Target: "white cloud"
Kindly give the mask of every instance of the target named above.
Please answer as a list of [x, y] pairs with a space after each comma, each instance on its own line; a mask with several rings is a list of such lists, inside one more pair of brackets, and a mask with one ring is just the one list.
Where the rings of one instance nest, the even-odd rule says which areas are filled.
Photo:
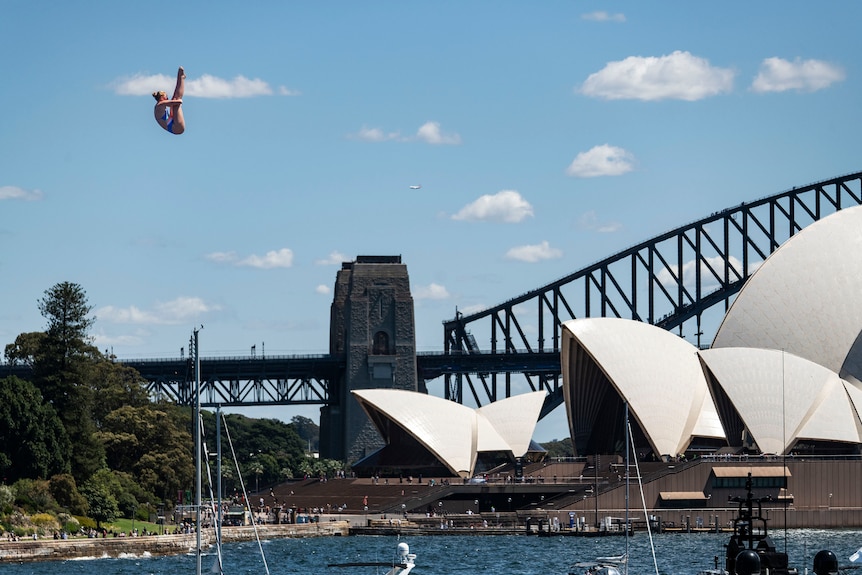
[[427, 286], [417, 286], [412, 289], [412, 295], [415, 300], [429, 299], [434, 300], [440, 300], [447, 299], [451, 296], [444, 286], [434, 283]]
[[604, 22], [608, 21], [617, 22], [625, 22], [626, 20], [625, 15], [621, 13], [610, 14], [604, 11], [594, 11], [594, 12], [582, 14], [580, 19], [586, 20]]
[[610, 62], [600, 71], [589, 76], [579, 90], [583, 95], [611, 100], [622, 99], [635, 99], [647, 101], [670, 99], [694, 101], [732, 90], [734, 72], [729, 69], [714, 67], [705, 59], [694, 56], [688, 52], [676, 51], [671, 54], [660, 57], [643, 57], [633, 56], [620, 61]]
[[127, 335], [129, 334], [113, 336], [101, 332], [93, 334], [93, 345], [100, 349], [106, 349], [115, 345], [120, 346], [127, 346], [132, 347], [139, 346], [144, 342], [144, 338], [140, 335]]
[[369, 128], [364, 126], [355, 134], [348, 135], [351, 138], [371, 142], [380, 142], [392, 140], [401, 140], [401, 135], [397, 132], [385, 132], [379, 128]]
[[315, 288], [315, 292], [322, 295], [328, 295], [331, 291], [330, 287], [326, 285], [322, 284], [320, 284]]
[[214, 252], [206, 255], [205, 258], [216, 263], [223, 263], [232, 264], [236, 266], [253, 267], [262, 269], [281, 268], [288, 268], [292, 266], [293, 258], [293, 253], [291, 249], [287, 248], [269, 251], [263, 256], [253, 254], [241, 259], [234, 251], [224, 252]]
[[454, 220], [477, 221], [495, 221], [509, 223], [517, 223], [529, 216], [533, 216], [533, 207], [515, 190], [503, 190], [493, 195], [484, 195], [462, 208], [459, 212], [452, 216]]
[[816, 60], [802, 60], [798, 58], [792, 62], [776, 57], [764, 59], [761, 65], [760, 70], [751, 87], [753, 91], [761, 93], [768, 92], [779, 92], [791, 90], [811, 92], [824, 89], [834, 83], [845, 80], [845, 73], [843, 69], [827, 62]]
[[205, 258], [211, 261], [218, 263], [232, 263], [237, 261], [238, 259], [236, 252], [231, 251], [227, 252], [214, 252], [206, 255]]
[[13, 186], [0, 186], [0, 201], [5, 200], [17, 200], [32, 201], [39, 200], [44, 196], [40, 190], [27, 190]]
[[549, 241], [543, 241], [539, 244], [533, 245], [526, 245], [512, 248], [507, 252], [505, 258], [531, 263], [549, 259], [556, 259], [562, 257], [563, 253], [560, 249], [550, 247]]
[[150, 311], [133, 306], [126, 308], [120, 308], [112, 306], [106, 306], [96, 310], [95, 315], [99, 321], [105, 321], [113, 323], [130, 324], [165, 325], [179, 324], [200, 318], [209, 313], [221, 310], [220, 306], [210, 305], [197, 297], [180, 297], [168, 302], [157, 303]]
[[606, 144], [602, 144], [584, 152], [579, 153], [568, 167], [566, 173], [572, 176], [583, 178], [606, 176], [616, 176], [624, 174], [633, 170], [634, 155], [624, 149]]
[[622, 228], [621, 223], [615, 221], [603, 222], [599, 222], [596, 212], [591, 210], [584, 213], [578, 221], [578, 227], [585, 230], [594, 231], [601, 233], [610, 233], [615, 232]]
[[350, 258], [341, 253], [337, 251], [332, 251], [327, 258], [321, 259], [316, 260], [315, 265], [341, 265], [342, 262], [350, 261]]
[[[250, 79], [240, 75], [228, 80], [207, 74], [203, 74], [198, 78], [187, 78], [185, 84], [185, 97], [216, 98], [220, 99], [241, 98], [247, 98], [259, 96], [267, 96], [276, 93], [289, 96], [298, 95], [298, 91], [281, 86], [275, 90], [265, 81], [258, 78]], [[150, 75], [136, 74], [130, 77], [118, 79], [111, 85], [117, 95], [151, 95], [153, 91], [164, 90], [170, 97], [176, 83], [176, 78], [162, 74]]]
[[457, 134], [445, 134], [441, 131], [439, 122], [428, 121], [419, 128], [416, 137], [420, 140], [430, 144], [439, 145], [457, 145], [461, 143], [461, 137]]
[[292, 266], [293, 258], [293, 253], [291, 249], [287, 248], [283, 248], [279, 250], [267, 252], [264, 256], [251, 255], [240, 261], [237, 265], [266, 269], [277, 268], [288, 268]]
[[422, 125], [417, 131], [415, 136], [402, 136], [400, 132], [387, 132], [380, 128], [371, 128], [364, 126], [357, 132], [352, 134], [348, 134], [348, 138], [370, 142], [398, 141], [402, 142], [419, 141], [434, 145], [457, 145], [461, 143], [461, 137], [457, 133], [447, 134], [442, 132], [438, 122], [430, 121]]

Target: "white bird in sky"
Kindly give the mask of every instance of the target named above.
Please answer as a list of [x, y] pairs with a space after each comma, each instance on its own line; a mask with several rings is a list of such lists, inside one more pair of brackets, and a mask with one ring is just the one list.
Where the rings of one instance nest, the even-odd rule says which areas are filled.
[[410, 189], [415, 190], [421, 189], [421, 185], [413, 185], [409, 186]]

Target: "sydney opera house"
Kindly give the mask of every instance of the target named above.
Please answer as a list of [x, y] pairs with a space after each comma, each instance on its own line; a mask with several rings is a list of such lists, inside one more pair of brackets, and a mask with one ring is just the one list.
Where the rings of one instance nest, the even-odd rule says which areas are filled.
[[[725, 315], [710, 349], [700, 349], [669, 331], [642, 322], [616, 318], [582, 318], [563, 324], [561, 359], [565, 404], [576, 456], [622, 453], [625, 440], [624, 413], [628, 412], [637, 459], [656, 462], [710, 454], [749, 454], [786, 456], [859, 454], [862, 446], [862, 297], [862, 207], [842, 210], [801, 230], [778, 249], [753, 273]], [[500, 462], [521, 460], [527, 455], [542, 402], [542, 392], [520, 395], [475, 409], [423, 394], [387, 388], [352, 391], [387, 446], [354, 465], [355, 470], [409, 468], [432, 475], [469, 477]]]
[[574, 447], [579, 454], [614, 452], [624, 436], [623, 411], [627, 404], [638, 453], [665, 459], [683, 454], [720, 451], [784, 455], [858, 454], [862, 445], [862, 297], [862, 206], [840, 211], [800, 231], [770, 256], [748, 280], [723, 319], [710, 349], [702, 350], [671, 333], [641, 322], [609, 318], [575, 319], [564, 324], [561, 356], [566, 404]]

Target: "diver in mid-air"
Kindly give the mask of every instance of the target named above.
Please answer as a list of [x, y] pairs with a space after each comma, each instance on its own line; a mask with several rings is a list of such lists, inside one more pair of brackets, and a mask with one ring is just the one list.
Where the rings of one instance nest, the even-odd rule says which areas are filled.
[[185, 126], [182, 108], [182, 100], [184, 92], [184, 84], [185, 76], [183, 67], [180, 66], [177, 73], [177, 80], [175, 89], [171, 99], [167, 98], [166, 92], [162, 91], [157, 91], [152, 94], [156, 101], [154, 110], [155, 118], [159, 125], [167, 131], [173, 134], [182, 134], [185, 130]]

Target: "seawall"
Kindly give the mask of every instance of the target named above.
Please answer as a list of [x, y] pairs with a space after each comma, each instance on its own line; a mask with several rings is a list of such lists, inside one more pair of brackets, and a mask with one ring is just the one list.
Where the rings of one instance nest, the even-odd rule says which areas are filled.
[[[88, 557], [118, 557], [132, 555], [168, 555], [186, 553], [195, 548], [197, 536], [193, 533], [180, 535], [161, 535], [134, 537], [86, 538], [75, 538], [64, 540], [45, 539], [12, 541], [0, 541], [0, 563], [63, 560]], [[257, 531], [261, 539], [296, 538], [326, 536], [349, 536], [349, 521], [333, 521], [325, 523], [257, 526]], [[222, 532], [222, 538], [224, 542], [246, 541], [255, 539], [255, 532], [252, 526], [244, 527], [225, 527]], [[201, 540], [208, 546], [215, 538], [211, 532], [204, 532]]]

